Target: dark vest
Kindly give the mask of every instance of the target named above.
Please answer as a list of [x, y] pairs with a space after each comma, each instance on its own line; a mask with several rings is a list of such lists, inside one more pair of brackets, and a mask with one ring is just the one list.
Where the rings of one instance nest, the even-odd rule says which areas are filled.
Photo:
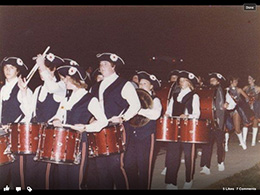
[[181, 102], [179, 102], [178, 103], [177, 98], [179, 94], [180, 93], [174, 93], [173, 96], [174, 101], [172, 111], [173, 111], [172, 116], [181, 116], [179, 115], [184, 114], [185, 110], [186, 109], [187, 109], [189, 114], [192, 114], [193, 110], [192, 108], [192, 104], [194, 92], [192, 91], [190, 92], [184, 96]]
[[18, 84], [16, 84], [13, 88], [11, 92], [10, 97], [8, 100], [4, 101], [2, 101], [2, 122], [3, 124], [12, 123], [21, 115], [23, 116], [19, 119], [22, 120], [24, 117], [25, 116], [20, 108], [20, 103], [17, 98], [19, 90]]
[[[66, 123], [69, 124], [73, 125], [78, 124], [88, 124], [90, 119], [91, 119], [92, 115], [88, 109], [88, 106], [90, 102], [93, 97], [90, 93], [87, 93], [73, 106], [71, 110], [67, 110], [67, 118]], [[82, 141], [86, 141], [86, 134], [85, 131], [82, 135]]]
[[60, 103], [61, 102], [56, 102], [54, 99], [54, 95], [49, 93], [48, 92], [46, 98], [43, 102], [39, 101], [39, 96], [41, 92], [42, 88], [43, 87], [41, 87], [38, 94], [36, 108], [36, 115], [34, 121], [37, 122], [46, 122], [53, 117], [56, 113], [59, 107]]
[[[121, 96], [121, 92], [123, 88], [127, 81], [126, 79], [119, 77], [104, 91], [103, 97], [104, 101], [104, 106], [105, 114], [108, 119], [114, 116], [118, 116], [123, 110], [127, 110], [129, 106], [128, 102]], [[91, 94], [92, 93], [98, 100], [99, 98], [99, 91], [100, 83], [96, 83], [92, 88]]]

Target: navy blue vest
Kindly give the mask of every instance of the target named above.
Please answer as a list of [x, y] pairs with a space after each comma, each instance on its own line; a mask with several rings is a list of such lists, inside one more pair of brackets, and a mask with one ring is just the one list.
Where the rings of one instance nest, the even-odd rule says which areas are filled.
[[46, 99], [42, 102], [39, 101], [39, 97], [42, 87], [41, 87], [38, 94], [36, 108], [36, 113], [35, 122], [46, 122], [53, 117], [56, 113], [60, 104], [60, 103], [55, 101], [53, 95], [54, 94], [47, 93]]
[[[108, 119], [114, 116], [118, 116], [125, 108], [126, 111], [129, 106], [128, 102], [121, 96], [121, 92], [123, 88], [127, 81], [126, 79], [119, 77], [104, 91], [103, 97], [104, 101], [104, 106], [105, 114]], [[95, 84], [92, 88], [91, 94], [99, 99], [99, 91], [100, 83]]]
[[173, 110], [172, 116], [181, 116], [179, 115], [184, 114], [186, 107], [187, 109], [189, 114], [192, 114], [193, 110], [192, 108], [192, 104], [194, 92], [190, 91], [192, 92], [190, 92], [184, 96], [181, 102], [179, 102], [178, 103], [177, 98], [179, 94], [180, 93], [177, 93], [173, 94], [173, 97], [174, 101], [172, 110]]
[[16, 84], [13, 88], [11, 92], [10, 97], [8, 100], [4, 101], [2, 101], [2, 124], [12, 123], [21, 115], [22, 115], [21, 120], [24, 118], [24, 115], [21, 109], [20, 108], [20, 103], [17, 98], [19, 90], [18, 84]]
[[[67, 111], [67, 118], [66, 123], [69, 124], [73, 125], [76, 124], [88, 124], [90, 119], [91, 119], [92, 115], [88, 109], [88, 106], [90, 102], [93, 97], [90, 93], [88, 93], [82, 97], [72, 108], [72, 109]], [[85, 131], [82, 135], [82, 141], [86, 141], [86, 134]]]

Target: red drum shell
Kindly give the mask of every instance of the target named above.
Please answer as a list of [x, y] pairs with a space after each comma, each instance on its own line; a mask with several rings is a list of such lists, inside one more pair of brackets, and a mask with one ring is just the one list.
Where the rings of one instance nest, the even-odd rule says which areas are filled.
[[206, 120], [189, 119], [185, 120], [181, 119], [180, 122], [180, 136], [181, 142], [190, 143], [208, 143], [209, 141], [209, 134], [210, 132]]
[[215, 101], [214, 101], [216, 97], [216, 91], [215, 89], [199, 88], [197, 89], [195, 89], [195, 93], [197, 93], [200, 99], [200, 110], [201, 114], [200, 115], [200, 119], [207, 120], [209, 120], [214, 121], [215, 117], [215, 109], [214, 111], [215, 105]]
[[80, 163], [80, 149], [81, 133], [78, 131], [67, 128], [58, 127], [50, 126], [45, 126], [47, 127], [43, 128], [41, 135], [40, 133], [40, 138], [35, 160], [53, 163], [58, 164], [76, 165]]
[[160, 100], [162, 105], [162, 113], [165, 113], [167, 109], [167, 106], [169, 102], [170, 95], [171, 89], [173, 85], [173, 83], [167, 82], [163, 82], [161, 87], [159, 89], [155, 91], [156, 95]]
[[123, 125], [117, 124], [115, 125], [110, 126], [103, 128], [100, 132], [94, 133], [87, 133], [87, 135], [89, 146], [89, 156], [91, 157], [104, 156], [108, 156], [108, 155], [121, 153], [125, 151], [125, 130]]
[[9, 126], [11, 138], [11, 151], [15, 154], [34, 154], [36, 153], [39, 139], [39, 134], [41, 130], [43, 127], [43, 123], [10, 123]]
[[10, 163], [14, 162], [15, 159], [14, 158], [13, 154], [9, 153], [6, 152], [7, 148], [10, 147], [9, 140], [9, 133], [3, 132], [5, 131], [0, 131], [0, 166]]
[[178, 133], [179, 119], [174, 118], [165, 116], [161, 117], [157, 121], [156, 139], [156, 141], [174, 142], [177, 142], [178, 140]]

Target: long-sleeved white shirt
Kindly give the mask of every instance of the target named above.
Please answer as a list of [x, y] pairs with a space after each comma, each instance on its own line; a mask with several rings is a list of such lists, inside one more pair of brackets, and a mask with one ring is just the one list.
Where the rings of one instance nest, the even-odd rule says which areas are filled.
[[[90, 101], [87, 108], [90, 112], [95, 118], [96, 120], [92, 123], [88, 124], [84, 124], [87, 132], [98, 132], [108, 124], [108, 121], [103, 111], [102, 110], [98, 101], [97, 98], [93, 97]], [[67, 114], [66, 116], [67, 111], [72, 109], [72, 108], [82, 97], [88, 93], [88, 91], [82, 88], [83, 89], [76, 90], [78, 91], [72, 93], [70, 98], [64, 98], [61, 103], [59, 108], [56, 114], [53, 118], [61, 120], [63, 124], [66, 124], [67, 120]]]
[[[188, 110], [186, 108], [183, 114], [188, 115], [188, 118], [197, 118], [197, 120], [200, 116], [200, 100], [198, 95], [196, 94], [194, 94], [193, 97], [192, 106], [192, 110], [193, 110], [192, 114], [188, 114]], [[180, 102], [181, 102], [184, 96], [188, 94], [191, 90], [190, 88], [185, 88], [187, 89], [181, 89], [181, 90], [177, 97], [177, 101]], [[166, 114], [172, 116], [173, 110], [172, 111], [174, 100], [172, 96], [170, 100], [170, 101], [167, 107]]]
[[138, 113], [138, 114], [143, 116], [151, 120], [156, 120], [160, 117], [162, 109], [162, 105], [159, 98], [158, 99], [157, 97], [153, 99], [153, 106], [150, 110], [150, 108], [146, 109], [141, 108], [139, 112]]
[[[28, 87], [27, 89], [26, 96], [23, 96], [20, 90], [18, 91], [17, 98], [20, 103], [20, 108], [23, 113], [26, 116], [20, 121], [23, 122], [29, 122], [31, 118], [30, 106], [32, 99], [32, 92]], [[2, 111], [2, 101], [7, 101], [10, 97], [10, 95], [14, 87], [17, 83], [18, 82], [18, 78], [17, 77], [12, 80], [13, 81], [8, 82], [6, 79], [5, 84], [1, 89], [0, 94], [0, 119], [1, 121]], [[21, 116], [20, 116], [13, 122], [17, 122], [19, 121]], [[11, 110], [10, 111], [11, 113]]]
[[[121, 92], [121, 96], [128, 102], [129, 106], [129, 107], [124, 114], [124, 118], [127, 122], [129, 120], [136, 115], [141, 107], [141, 105], [136, 91], [133, 85], [128, 81], [124, 86]], [[99, 89], [99, 102], [102, 109], [104, 112], [104, 105], [103, 94], [106, 89], [119, 77], [116, 73], [114, 73], [108, 77], [105, 77], [101, 83]]]

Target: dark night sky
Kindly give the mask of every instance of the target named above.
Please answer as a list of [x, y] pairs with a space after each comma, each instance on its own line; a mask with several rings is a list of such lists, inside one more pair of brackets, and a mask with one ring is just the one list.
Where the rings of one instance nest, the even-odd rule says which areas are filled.
[[[188, 70], [193, 72], [197, 75], [205, 76], [208, 72], [217, 71], [227, 77], [232, 74], [236, 74], [245, 80], [248, 72], [260, 73], [260, 10], [254, 11], [244, 11], [242, 5], [238, 6], [0, 6], [0, 58], [2, 59], [6, 56], [14, 56], [21, 57], [28, 66], [32, 67], [35, 63], [30, 59], [37, 54], [43, 52], [48, 45], [51, 47], [50, 52], [62, 57], [72, 58], [79, 62], [81, 66], [97, 65], [95, 54], [103, 52], [115, 52], [124, 59], [127, 65], [123, 71], [126, 75], [128, 70], [139, 69], [144, 69], [156, 75], [161, 79], [166, 78], [168, 71], [175, 68]], [[152, 56], [159, 57], [157, 61], [149, 61]], [[177, 62], [171, 63], [170, 58], [175, 58]]]

